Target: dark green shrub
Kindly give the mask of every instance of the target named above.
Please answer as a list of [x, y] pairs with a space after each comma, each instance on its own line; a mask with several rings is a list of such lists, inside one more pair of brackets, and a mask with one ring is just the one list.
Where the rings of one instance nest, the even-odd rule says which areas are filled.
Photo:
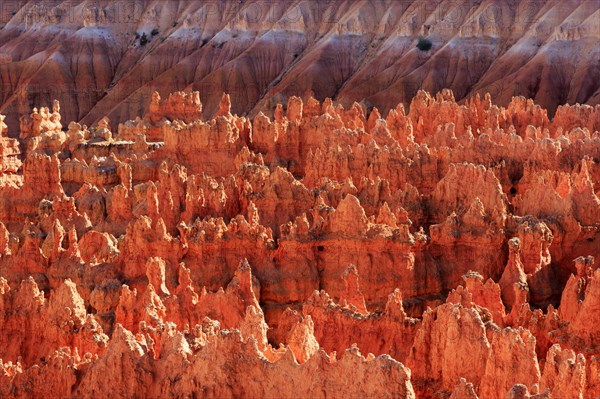
[[144, 46], [145, 45], [148, 43], [148, 39], [145, 33], [144, 32], [140, 38], [140, 45]]
[[428, 38], [420, 36], [418, 39], [418, 42], [416, 46], [419, 50], [423, 51], [427, 51], [431, 49], [432, 47], [432, 43]]
[[160, 29], [156, 28], [152, 30], [151, 33], [152, 36], [155, 36], [159, 34], [159, 30]]

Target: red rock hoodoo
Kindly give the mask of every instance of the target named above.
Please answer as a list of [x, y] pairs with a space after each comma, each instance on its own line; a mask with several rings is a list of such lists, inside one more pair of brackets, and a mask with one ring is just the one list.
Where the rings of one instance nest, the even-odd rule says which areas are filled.
[[[370, 1], [286, 2], [223, 1], [81, 1], [2, 2], [0, 29], [0, 398], [404, 398], [409, 399], [600, 398], [600, 78], [597, 66], [600, 5], [595, 1], [435, 2]], [[431, 50], [417, 50], [414, 44], [420, 34], [432, 42]], [[35, 93], [50, 80], [56, 85]]]
[[600, 106], [563, 106], [552, 120], [535, 103], [515, 97], [506, 108], [493, 104], [488, 94], [459, 105], [450, 90], [434, 95], [419, 91], [407, 113], [401, 104], [384, 116], [375, 108], [368, 115], [358, 103], [347, 109], [332, 102], [293, 97], [270, 117], [262, 113], [251, 119], [231, 113], [231, 98], [224, 94], [217, 116], [204, 120], [199, 92], [151, 96], [149, 113], [112, 131], [108, 118], [89, 128], [73, 122], [63, 132], [58, 101], [51, 113], [43, 106], [24, 119], [17, 140], [5, 136], [0, 199], [0, 397], [237, 397], [564, 398], [591, 398], [600, 395], [600, 335], [597, 328], [600, 296], [600, 133], [590, 121], [600, 118]]

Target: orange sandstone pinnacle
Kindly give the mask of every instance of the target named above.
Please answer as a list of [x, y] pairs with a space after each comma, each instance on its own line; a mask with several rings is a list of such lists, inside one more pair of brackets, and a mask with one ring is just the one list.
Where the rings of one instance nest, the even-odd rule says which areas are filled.
[[553, 120], [534, 102], [516, 97], [505, 107], [493, 104], [489, 95], [458, 104], [450, 90], [434, 95], [420, 91], [407, 109], [400, 105], [384, 115], [356, 104], [347, 109], [329, 100], [290, 98], [288, 102], [250, 118], [232, 113], [230, 96], [223, 95], [213, 119], [203, 119], [199, 92], [151, 96], [148, 114], [112, 129], [107, 117], [91, 127], [72, 122], [64, 132], [58, 102], [22, 118], [18, 134], [0, 120], [2, 155], [0, 205], [0, 397], [233, 397], [556, 398], [591, 398], [600, 395], [600, 336], [597, 329], [600, 294], [600, 106], [560, 106]]

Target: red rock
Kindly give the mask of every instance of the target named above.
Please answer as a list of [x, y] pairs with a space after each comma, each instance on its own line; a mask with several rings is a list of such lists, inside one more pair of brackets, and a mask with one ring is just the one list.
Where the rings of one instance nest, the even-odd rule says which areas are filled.
[[179, 119], [184, 122], [189, 123], [202, 117], [202, 104], [200, 101], [200, 93], [196, 91], [188, 94], [183, 92], [178, 92], [170, 94], [167, 99], [161, 101], [160, 93], [156, 92], [152, 93], [152, 99], [149, 105], [149, 110], [147, 118], [151, 123], [155, 124], [166, 118], [172, 121]]
[[505, 397], [507, 399], [547, 399], [551, 398], [549, 390], [539, 394], [530, 394], [529, 390], [526, 385], [520, 384], [516, 384], [508, 391]]
[[[509, 251], [509, 259], [505, 269], [499, 282], [502, 289], [502, 298], [505, 304], [510, 308], [511, 308], [520, 303], [520, 292], [525, 291], [529, 295], [529, 288], [527, 284], [527, 277], [524, 271], [524, 267], [522, 262], [520, 252], [521, 242], [519, 238], [514, 238], [508, 241]], [[527, 297], [525, 301], [529, 300]]]
[[[521, 329], [516, 330], [508, 327], [500, 331], [494, 331], [490, 351], [487, 360], [479, 391], [480, 397], [499, 397], [517, 382], [527, 387], [532, 387], [540, 381], [540, 372], [535, 350], [535, 339], [529, 330]], [[505, 372], [511, 370], [510, 374]]]
[[[3, 293], [3, 311], [5, 315], [13, 315], [3, 323], [2, 333], [0, 335], [0, 347], [2, 351], [4, 361], [10, 360], [14, 361], [18, 360], [27, 367], [39, 362], [41, 358], [51, 355], [56, 349], [64, 346], [76, 348], [83, 353], [88, 352], [100, 355], [109, 340], [91, 314], [87, 316], [83, 300], [78, 294], [74, 283], [68, 279], [56, 289], [47, 301], [32, 277], [22, 282], [17, 291], [13, 292], [8, 291], [6, 284]], [[19, 332], [43, 330], [44, 334], [34, 334], [30, 337]]]
[[[395, 290], [390, 296], [383, 313], [374, 313], [360, 314], [352, 308], [343, 307], [333, 301], [327, 293], [323, 291], [319, 292], [315, 291], [302, 307], [302, 314], [310, 316], [314, 324], [314, 334], [321, 346], [328, 352], [342, 353], [347, 348], [354, 344], [367, 353], [371, 353], [377, 356], [387, 353], [404, 363], [419, 325], [419, 320], [407, 317], [402, 306], [402, 299], [399, 290]], [[288, 323], [284, 323], [278, 328], [285, 328]], [[380, 337], [380, 339], [373, 339], [373, 337]]]
[[[594, 267], [595, 259], [591, 257], [580, 257], [575, 260], [577, 271], [577, 276], [572, 275], [564, 289], [559, 310], [559, 315], [562, 320], [568, 323], [562, 331], [567, 334], [562, 337], [575, 349], [580, 350], [586, 347], [597, 345], [599, 337], [597, 331], [589, 327], [595, 324], [596, 317], [594, 311], [599, 306], [596, 292], [599, 288], [600, 276], [600, 271]], [[564, 335], [555, 331], [556, 336]]]
[[553, 396], [560, 397], [584, 398], [586, 387], [586, 364], [585, 357], [581, 354], [576, 355], [572, 350], [566, 349], [563, 350], [558, 344], [551, 347], [548, 352], [546, 361], [542, 375], [541, 388], [548, 388]]
[[17, 180], [17, 173], [22, 164], [20, 156], [21, 152], [18, 141], [8, 137], [8, 127], [4, 121], [5, 119], [5, 115], [0, 114], [0, 173], [0, 183], [3, 185], [15, 184]]
[[463, 378], [461, 378], [459, 384], [457, 384], [455, 388], [450, 397], [450, 399], [479, 399], [472, 384], [468, 382]]
[[[121, 124], [117, 135], [110, 130], [110, 119], [101, 118], [91, 127], [72, 122], [64, 133], [58, 107], [52, 112], [43, 108], [23, 123], [23, 154], [16, 140], [4, 137], [0, 199], [0, 388], [1, 397], [55, 396], [68, 397], [125, 396], [374, 397], [592, 397], [600, 395], [598, 336], [595, 329], [599, 278], [592, 259], [600, 254], [598, 183], [600, 174], [596, 108], [563, 106], [552, 121], [544, 108], [518, 97], [506, 108], [493, 104], [491, 96], [475, 97], [459, 105], [453, 92], [417, 93], [408, 115], [401, 104], [386, 113], [366, 102], [345, 107], [331, 100], [290, 98], [287, 104], [239, 117], [236, 93], [205, 101], [207, 120], [202, 119], [201, 93], [176, 93], [162, 101], [155, 94], [145, 117]], [[97, 19], [107, 18], [99, 7]]]
[[[475, 308], [466, 308], [459, 304], [448, 303], [440, 306], [434, 310], [428, 309], [423, 315], [423, 320], [420, 328], [417, 332], [414, 343], [407, 360], [407, 366], [412, 370], [412, 378], [418, 394], [424, 396], [431, 395], [438, 390], [451, 391], [462, 377], [473, 382], [474, 386], [479, 386], [490, 350], [490, 344], [487, 339], [485, 326], [479, 314]], [[436, 381], [436, 386], [432, 386], [425, 381], [430, 380]]]

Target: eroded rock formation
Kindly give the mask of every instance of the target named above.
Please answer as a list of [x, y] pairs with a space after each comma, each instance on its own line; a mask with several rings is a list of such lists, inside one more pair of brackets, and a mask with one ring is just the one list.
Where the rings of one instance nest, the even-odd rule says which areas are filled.
[[148, 98], [149, 112], [135, 120], [122, 123], [114, 133], [108, 117], [89, 127], [72, 121], [64, 132], [58, 101], [51, 112], [43, 105], [24, 118], [18, 135], [1, 125], [3, 148], [0, 209], [0, 397], [225, 397], [572, 398], [588, 398], [600, 395], [600, 337], [598, 333], [600, 234], [600, 134], [597, 129], [600, 108], [582, 105], [562, 107], [553, 120], [536, 103], [515, 97], [506, 108], [493, 104], [489, 95], [458, 104], [450, 90], [434, 95], [419, 91], [407, 112], [401, 104], [384, 115], [379, 110], [297, 98], [253, 118], [234, 114], [234, 98], [223, 94], [215, 117], [204, 119], [200, 92], [177, 92], [162, 99], [158, 93]]
[[[600, 4], [593, 0], [503, 1], [499, 0], [431, 1], [380, 0], [376, 1], [343, 0], [266, 2], [262, 0], [181, 0], [134, 2], [127, 0], [27, 1], [5, 0], [0, 17], [0, 105], [9, 125], [17, 126], [22, 115], [29, 114], [32, 103], [60, 100], [65, 120], [92, 126], [106, 116], [125, 127], [120, 132], [143, 125], [149, 137], [160, 134], [172, 109], [170, 92], [192, 88], [201, 92], [178, 111], [177, 118], [188, 123], [201, 111], [205, 116], [222, 115], [221, 93], [230, 94], [233, 113], [255, 116], [295, 96], [306, 97], [313, 95], [321, 101], [329, 96], [349, 109], [354, 101], [362, 101], [366, 107], [377, 107], [384, 116], [400, 102], [407, 106], [421, 88], [432, 92], [451, 87], [457, 100], [465, 102], [476, 94], [492, 93], [495, 101], [506, 107], [516, 95], [534, 99], [543, 109], [524, 99], [519, 107], [526, 106], [506, 120], [519, 131], [530, 125], [551, 128], [546, 110], [559, 116], [553, 126], [562, 126], [566, 131], [578, 126], [598, 131], [600, 120], [586, 109], [564, 105], [577, 103], [600, 104], [600, 75], [598, 59]], [[414, 136], [421, 140], [423, 132], [439, 125], [435, 117], [440, 109], [431, 108], [419, 126], [413, 120]], [[455, 126], [460, 136], [463, 121], [486, 123], [483, 103], [476, 116], [471, 114]], [[41, 108], [32, 116], [35, 129], [44, 125], [49, 112]], [[420, 35], [432, 44], [428, 51], [416, 47]], [[162, 100], [147, 101], [158, 87]], [[378, 128], [374, 117], [368, 129]], [[299, 114], [287, 114], [290, 121]]]

